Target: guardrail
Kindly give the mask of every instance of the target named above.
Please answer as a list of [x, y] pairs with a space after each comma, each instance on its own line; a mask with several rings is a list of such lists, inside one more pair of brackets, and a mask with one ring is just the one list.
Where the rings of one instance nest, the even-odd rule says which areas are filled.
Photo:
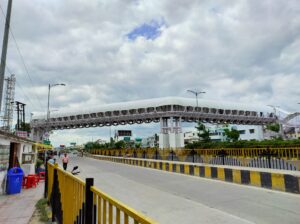
[[300, 170], [300, 148], [236, 148], [228, 149], [230, 148], [218, 149], [196, 149], [192, 150], [184, 149], [176, 150], [166, 149], [162, 150], [150, 148], [148, 149], [114, 149], [108, 150], [102, 149], [97, 149], [91, 150], [91, 153], [97, 155], [138, 158], [145, 159], [165, 160], [187, 162], [211, 164], [216, 165], [229, 165], [249, 167], [294, 170]]
[[113, 223], [120, 224], [122, 223], [127, 224], [131, 223], [138, 224], [155, 224], [156, 222], [137, 211], [129, 207], [93, 186], [93, 178], [88, 178], [84, 181], [68, 172], [67, 172], [60, 168], [57, 164], [53, 165], [48, 163], [47, 167], [46, 182], [46, 196], [52, 209], [52, 221], [56, 221], [60, 224], [69, 224], [73, 223], [84, 224], [100, 224]]

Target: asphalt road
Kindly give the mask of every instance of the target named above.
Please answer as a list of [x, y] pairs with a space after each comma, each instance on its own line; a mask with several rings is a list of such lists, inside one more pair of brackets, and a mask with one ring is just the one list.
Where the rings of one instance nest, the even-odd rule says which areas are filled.
[[75, 157], [71, 159], [68, 170], [74, 165], [78, 165], [80, 169], [82, 178], [89, 177], [94, 177], [95, 185], [105, 192], [141, 212], [156, 220], [160, 223], [180, 224], [185, 223], [228, 223], [232, 224], [237, 223], [241, 224], [246, 223], [300, 224], [300, 195], [291, 194], [282, 192], [273, 191], [260, 188], [245, 186], [197, 177], [190, 176], [151, 169], [97, 160], [88, 158]]

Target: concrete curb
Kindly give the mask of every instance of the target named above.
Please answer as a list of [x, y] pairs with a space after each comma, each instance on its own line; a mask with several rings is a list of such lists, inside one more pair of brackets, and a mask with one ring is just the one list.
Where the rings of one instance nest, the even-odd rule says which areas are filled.
[[276, 170], [271, 172], [268, 170], [264, 171], [250, 170], [252, 169], [246, 170], [244, 166], [243, 169], [221, 167], [198, 164], [190, 164], [159, 160], [157, 161], [142, 159], [115, 157], [95, 155], [91, 155], [87, 157], [96, 159], [138, 166], [166, 171], [207, 178], [213, 179], [240, 184], [253, 186], [265, 188], [275, 190], [298, 194], [300, 194], [300, 176], [291, 174], [277, 173], [276, 174]]

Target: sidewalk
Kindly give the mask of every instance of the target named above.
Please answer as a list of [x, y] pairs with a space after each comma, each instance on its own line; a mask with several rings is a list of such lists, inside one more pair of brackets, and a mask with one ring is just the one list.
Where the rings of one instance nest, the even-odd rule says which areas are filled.
[[34, 212], [37, 201], [43, 197], [44, 183], [42, 182], [35, 188], [26, 189], [22, 189], [21, 194], [8, 195], [4, 195], [0, 196], [0, 224], [25, 224], [29, 223], [30, 219]]

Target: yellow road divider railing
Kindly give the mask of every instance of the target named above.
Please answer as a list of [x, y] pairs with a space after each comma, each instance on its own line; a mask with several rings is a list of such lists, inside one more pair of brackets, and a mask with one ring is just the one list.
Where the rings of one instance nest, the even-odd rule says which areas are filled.
[[144, 215], [129, 207], [115, 199], [111, 197], [95, 187], [91, 187], [91, 191], [93, 192], [94, 211], [98, 211], [96, 213], [96, 220], [95, 220], [97, 224], [106, 223], [114, 223], [119, 224], [123, 223], [126, 224], [130, 223], [139, 224], [150, 224], [157, 223]]
[[52, 221], [55, 221], [60, 224], [71, 224], [76, 223], [81, 224], [107, 224], [105, 223], [127, 224], [131, 223], [138, 224], [152, 224], [157, 223], [139, 212], [129, 207], [115, 199], [93, 186], [93, 178], [88, 178], [84, 181], [70, 173], [65, 171], [56, 164], [54, 165], [48, 163], [47, 167], [46, 182], [46, 194], [52, 210]]
[[162, 150], [153, 148], [135, 149], [94, 149], [89, 152], [96, 155], [115, 156], [128, 156], [138, 158], [162, 159], [164, 160], [172, 155], [181, 161], [183, 161], [187, 157], [191, 155], [206, 156], [217, 156], [221, 153], [225, 152], [227, 156], [230, 156], [242, 158], [256, 157], [263, 156], [268, 153], [275, 157], [281, 158], [288, 159], [300, 160], [300, 147], [281, 148], [264, 147], [266, 148], [230, 148], [208, 149], [164, 149]]
[[179, 161], [184, 162], [203, 163], [219, 165], [228, 165], [252, 167], [266, 168], [290, 170], [300, 170], [300, 147], [290, 148], [275, 148], [267, 147], [265, 148], [241, 148], [207, 149], [179, 149], [175, 150], [169, 149], [155, 149], [151, 148], [139, 149], [96, 149], [89, 151], [95, 155], [112, 156], [128, 158], [153, 159], [158, 160]]

